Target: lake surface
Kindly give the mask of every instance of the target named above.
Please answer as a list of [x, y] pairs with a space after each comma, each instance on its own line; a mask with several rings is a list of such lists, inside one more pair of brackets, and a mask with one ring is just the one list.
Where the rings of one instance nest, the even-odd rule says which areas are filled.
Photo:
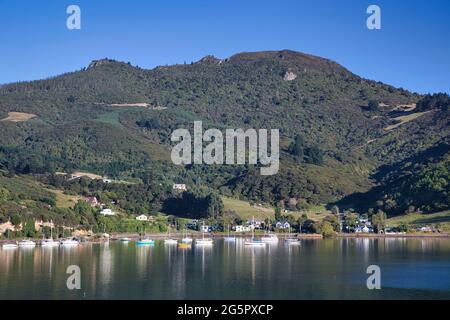
[[[176, 246], [168, 246], [157, 240], [155, 246], [138, 246], [133, 242], [126, 243], [114, 242], [107, 244], [85, 244], [71, 248], [41, 248], [6, 250], [0, 248], [0, 299], [450, 299], [450, 239], [359, 239], [303, 240], [300, 246], [287, 246], [284, 241], [262, 248], [245, 247], [242, 238], [233, 243], [228, 243], [216, 238], [214, 246], [209, 248], [193, 246], [189, 249], [181, 249]], [[368, 265], [378, 265], [381, 269], [381, 290], [368, 290], [366, 284], [368, 276], [366, 272]], [[81, 290], [67, 290], [66, 282], [69, 275], [65, 271], [69, 265], [79, 265], [81, 272]]]

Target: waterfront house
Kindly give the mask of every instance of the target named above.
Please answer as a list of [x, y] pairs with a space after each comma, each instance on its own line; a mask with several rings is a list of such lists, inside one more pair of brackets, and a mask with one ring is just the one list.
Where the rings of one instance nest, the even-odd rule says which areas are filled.
[[201, 225], [200, 227], [200, 231], [206, 233], [212, 232], [210, 231], [212, 230], [211, 226], [205, 225]]
[[147, 216], [145, 215], [140, 215], [135, 218], [137, 221], [147, 221], [149, 220]]
[[255, 226], [249, 225], [236, 225], [238, 226], [234, 226], [233, 229], [236, 232], [251, 232], [254, 227]]
[[286, 221], [284, 222], [280, 222], [280, 221], [276, 223], [275, 226], [276, 229], [289, 229], [290, 227], [290, 223]]
[[104, 210], [103, 208], [100, 212], [101, 215], [108, 216], [114, 216], [116, 213], [111, 210], [112, 209], [106, 208]]

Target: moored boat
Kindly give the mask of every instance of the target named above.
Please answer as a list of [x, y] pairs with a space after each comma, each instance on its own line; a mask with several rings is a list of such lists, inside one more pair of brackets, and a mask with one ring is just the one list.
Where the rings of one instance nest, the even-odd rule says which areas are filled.
[[271, 243], [275, 243], [279, 241], [279, 240], [277, 236], [273, 234], [268, 234], [270, 235], [263, 236], [261, 239], [262, 242]]
[[153, 245], [155, 244], [154, 240], [146, 238], [142, 239], [141, 239], [137, 241], [136, 240], [136, 245]]
[[2, 248], [5, 249], [14, 249], [18, 248], [18, 247], [17, 243], [6, 243], [2, 245]]
[[67, 247], [71, 246], [75, 246], [79, 245], [79, 241], [76, 240], [72, 238], [71, 239], [67, 239], [61, 240], [60, 244], [63, 246], [67, 246]]
[[19, 241], [19, 247], [35, 247], [36, 245], [37, 244], [33, 241], [24, 239], [24, 240]]
[[54, 240], [52, 239], [54, 238], [49, 238], [51, 239], [43, 239], [41, 242], [41, 246], [44, 247], [52, 247], [59, 246], [59, 242]]

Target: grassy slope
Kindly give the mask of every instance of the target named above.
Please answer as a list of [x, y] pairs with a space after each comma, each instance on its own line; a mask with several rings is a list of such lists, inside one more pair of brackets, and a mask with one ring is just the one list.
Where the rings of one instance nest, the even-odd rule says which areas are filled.
[[247, 202], [232, 198], [223, 197], [222, 199], [226, 210], [233, 210], [237, 212], [241, 219], [245, 221], [254, 217], [258, 220], [264, 220], [269, 217], [273, 219], [274, 215], [274, 211], [272, 208], [260, 207], [256, 207], [252, 206]]
[[439, 224], [441, 230], [448, 232], [450, 231], [450, 211], [439, 212], [441, 213], [429, 214], [412, 214], [401, 216], [395, 217], [388, 220], [388, 225], [393, 226], [397, 226], [402, 224], [406, 224], [415, 227], [423, 226], [428, 225], [435, 225]]

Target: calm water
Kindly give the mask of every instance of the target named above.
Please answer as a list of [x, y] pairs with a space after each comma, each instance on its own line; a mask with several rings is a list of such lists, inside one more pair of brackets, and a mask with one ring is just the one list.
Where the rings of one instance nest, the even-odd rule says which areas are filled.
[[[263, 248], [245, 248], [242, 239], [234, 243], [226, 243], [218, 239], [212, 248], [193, 247], [189, 249], [180, 249], [175, 246], [167, 246], [157, 241], [154, 247], [139, 247], [134, 243], [84, 244], [74, 248], [43, 248], [7, 250], [0, 249], [0, 299], [450, 299], [450, 240], [426, 239], [353, 239], [329, 240], [303, 240], [300, 247], [288, 247], [283, 242]], [[366, 288], [366, 267], [373, 264], [381, 266], [382, 276], [382, 289], [370, 291]], [[82, 290], [69, 291], [66, 286], [66, 268], [70, 265], [77, 265], [81, 267]]]

